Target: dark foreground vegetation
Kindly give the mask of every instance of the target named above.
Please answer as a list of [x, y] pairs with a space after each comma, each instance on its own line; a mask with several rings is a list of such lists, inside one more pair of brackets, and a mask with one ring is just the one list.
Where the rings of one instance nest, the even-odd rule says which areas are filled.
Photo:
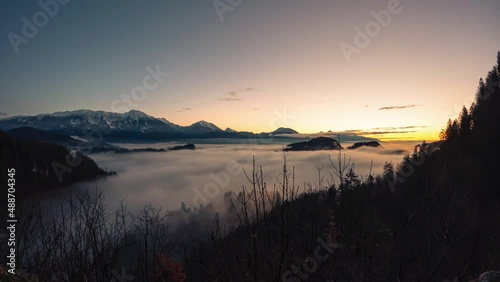
[[91, 159], [79, 151], [71, 151], [66, 147], [58, 144], [13, 138], [5, 132], [0, 131], [0, 150], [1, 154], [0, 165], [3, 173], [0, 174], [0, 179], [2, 187], [7, 183], [7, 176], [6, 171], [11, 168], [15, 168], [17, 193], [30, 193], [50, 188], [67, 186], [81, 181], [92, 180], [102, 176], [112, 175], [116, 173], [101, 168]]
[[[422, 143], [397, 166], [386, 162], [382, 175], [357, 176], [350, 159], [339, 150], [337, 156], [331, 157], [331, 179], [325, 180], [320, 170], [314, 185], [295, 183], [295, 169], [288, 166], [285, 155], [282, 173], [274, 178], [266, 178], [257, 161], [245, 174], [250, 184], [237, 193], [224, 193], [225, 210], [216, 209], [212, 204], [200, 207], [189, 207], [183, 204], [179, 210], [165, 213], [148, 205], [138, 214], [130, 214], [125, 207], [116, 212], [108, 212], [101, 194], [92, 190], [64, 199], [52, 212], [42, 211], [43, 205], [31, 205], [32, 209], [24, 209], [20, 234], [19, 268], [42, 281], [321, 281], [471, 281], [487, 271], [500, 269], [500, 186], [497, 173], [500, 168], [500, 114], [499, 53], [497, 65], [479, 84], [474, 104], [464, 109], [456, 120], [450, 121], [441, 135], [442, 142], [432, 144]], [[498, 281], [498, 272], [488, 272], [481, 281]]]

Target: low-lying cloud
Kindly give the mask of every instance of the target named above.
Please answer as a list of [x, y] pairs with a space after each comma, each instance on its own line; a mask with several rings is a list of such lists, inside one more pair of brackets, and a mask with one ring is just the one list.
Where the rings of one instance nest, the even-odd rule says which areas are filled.
[[[176, 151], [161, 153], [106, 154], [96, 154], [90, 156], [102, 167], [116, 171], [118, 175], [97, 181], [95, 185], [104, 191], [111, 211], [119, 206], [119, 200], [125, 200], [132, 210], [138, 210], [144, 205], [150, 203], [156, 206], [171, 210], [179, 208], [182, 202], [190, 206], [196, 206], [194, 189], [202, 190], [207, 183], [214, 182], [213, 176], [225, 171], [228, 162], [236, 162], [250, 174], [252, 157], [256, 156], [256, 164], [262, 168], [268, 187], [272, 187], [283, 168], [283, 154], [280, 150], [283, 144], [201, 144], [196, 146], [200, 149], [193, 151]], [[287, 152], [287, 163], [291, 171], [295, 167], [295, 183], [300, 186], [300, 192], [307, 188], [309, 183], [312, 187], [316, 187], [318, 174], [316, 167], [322, 167], [322, 174], [325, 178], [323, 185], [336, 180], [331, 178], [333, 171], [328, 156], [335, 160], [338, 151], [314, 151], [312, 152]], [[399, 164], [405, 154], [413, 151], [413, 147], [417, 143], [390, 143], [384, 142], [382, 148], [362, 148], [344, 151], [347, 157], [351, 157], [357, 173], [362, 178], [366, 179], [370, 170], [370, 164], [373, 159], [373, 174], [381, 174], [384, 162], [389, 161]], [[224, 191], [240, 191], [242, 186], [250, 186], [242, 170], [239, 174], [231, 175], [227, 186], [221, 189], [216, 197], [209, 199], [216, 206], [222, 203]], [[173, 144], [142, 145], [142, 146], [163, 148]], [[345, 142], [344, 146], [350, 145]]]

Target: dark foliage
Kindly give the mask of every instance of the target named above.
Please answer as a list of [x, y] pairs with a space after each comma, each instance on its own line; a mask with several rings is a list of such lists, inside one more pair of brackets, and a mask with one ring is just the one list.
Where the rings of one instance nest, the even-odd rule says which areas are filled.
[[[243, 224], [223, 238], [212, 237], [213, 245], [197, 249], [191, 256], [186, 269], [191, 281], [281, 281], [352, 281], [471, 281], [488, 270], [500, 268], [500, 186], [497, 173], [500, 168], [500, 91], [498, 65], [485, 78], [480, 80], [475, 102], [468, 111], [465, 106], [457, 120], [450, 120], [441, 135], [442, 141], [433, 143], [422, 143], [396, 167], [391, 163], [385, 163], [383, 176], [370, 176], [362, 183], [352, 168], [340, 174], [342, 180], [337, 187], [305, 194], [294, 199], [278, 203], [263, 216], [249, 224]], [[314, 264], [306, 258], [313, 257], [318, 237], [324, 239], [333, 251], [326, 261]]]
[[167, 149], [170, 150], [195, 150], [196, 148], [194, 144], [190, 143], [189, 143], [185, 145], [181, 145], [175, 146], [174, 147]]
[[289, 144], [288, 144], [284, 150], [285, 151], [304, 151], [325, 150], [336, 150], [340, 148], [342, 148], [340, 144], [337, 140], [331, 138], [325, 137], [318, 137], [308, 141], [300, 142]]
[[379, 142], [375, 141], [366, 141], [362, 142], [357, 142], [353, 144], [354, 145], [348, 147], [347, 149], [356, 149], [360, 147], [366, 146], [367, 147], [379, 147], [381, 146]]
[[[109, 172], [99, 167], [93, 160], [79, 152], [72, 152], [63, 146], [51, 143], [44, 143], [36, 141], [26, 141], [13, 139], [7, 134], [0, 131], [1, 170], [5, 172], [10, 168], [15, 168], [16, 188], [16, 193], [27, 193], [50, 188], [67, 186], [76, 182], [95, 179], [100, 176], [114, 174], [114, 172]], [[1, 183], [7, 183], [7, 173], [1, 173]]]

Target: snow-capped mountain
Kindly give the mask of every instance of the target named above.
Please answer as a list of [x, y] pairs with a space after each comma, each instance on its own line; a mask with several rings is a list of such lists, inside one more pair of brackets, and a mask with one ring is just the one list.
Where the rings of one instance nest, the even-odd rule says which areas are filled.
[[228, 127], [229, 128], [227, 128], [223, 131], [230, 133], [235, 133], [239, 131], [237, 131], [232, 129]]
[[116, 113], [100, 111], [84, 110], [57, 112], [50, 114], [42, 114], [34, 116], [18, 116], [0, 119], [0, 129], [5, 130], [22, 127], [32, 127], [38, 129], [55, 132], [63, 132], [68, 134], [83, 135], [89, 130], [98, 129], [105, 134], [121, 132], [140, 133], [146, 134], [151, 133], [199, 134], [210, 132], [222, 132], [222, 130], [215, 125], [205, 121], [201, 121], [188, 126], [181, 126], [173, 123], [163, 118], [156, 118], [140, 111], [134, 110], [124, 113]]
[[229, 128], [223, 130], [214, 124], [204, 120], [196, 122], [188, 126], [182, 126], [171, 122], [164, 118], [157, 118], [135, 109], [125, 113], [117, 113], [101, 111], [83, 110], [50, 113], [31, 116], [17, 116], [0, 118], [0, 130], [7, 131], [17, 128], [28, 127], [53, 133], [82, 138], [86, 140], [90, 139], [109, 142], [161, 141], [186, 138], [265, 138], [273, 135], [278, 136], [285, 134], [297, 133], [296, 131], [286, 128], [281, 128], [273, 132], [265, 133], [240, 132]]
[[206, 121], [201, 121], [197, 122], [192, 124], [192, 125], [185, 127], [185, 131], [188, 133], [199, 133], [216, 132], [220, 132], [224, 131], [222, 130], [214, 124]]

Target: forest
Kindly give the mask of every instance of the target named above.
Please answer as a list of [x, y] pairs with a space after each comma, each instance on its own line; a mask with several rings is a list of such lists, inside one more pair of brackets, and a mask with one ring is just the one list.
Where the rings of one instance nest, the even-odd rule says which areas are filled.
[[[117, 211], [107, 210], [102, 193], [91, 190], [64, 198], [57, 208], [64, 216], [46, 211], [43, 203], [32, 204], [22, 211], [20, 229], [19, 274], [13, 275], [0, 271], [1, 281], [340, 281], [471, 281], [483, 275], [484, 281], [500, 281], [500, 182], [498, 178], [500, 154], [500, 51], [496, 64], [478, 84], [474, 104], [464, 106], [456, 120], [450, 120], [440, 135], [441, 141], [433, 143], [422, 142], [398, 164], [385, 163], [382, 175], [358, 176], [347, 152], [339, 148], [330, 159], [334, 183], [327, 183], [319, 175], [316, 187], [303, 187], [295, 181], [295, 168], [289, 166], [284, 151], [282, 173], [275, 179], [265, 179], [259, 160], [254, 158], [251, 170], [244, 171], [249, 183], [239, 191], [225, 193], [226, 212], [216, 211], [213, 206], [187, 207], [184, 203], [177, 211], [166, 211], [147, 205], [139, 214], [130, 214], [125, 204]], [[24, 171], [28, 184], [54, 185], [56, 176], [47, 176], [47, 165], [56, 157], [63, 160], [68, 153], [64, 148], [27, 142], [20, 146], [2, 132], [2, 170], [12, 163], [20, 162], [31, 171]], [[88, 170], [94, 175], [109, 173], [92, 165], [89, 160]], [[83, 180], [88, 175], [70, 174]]]

